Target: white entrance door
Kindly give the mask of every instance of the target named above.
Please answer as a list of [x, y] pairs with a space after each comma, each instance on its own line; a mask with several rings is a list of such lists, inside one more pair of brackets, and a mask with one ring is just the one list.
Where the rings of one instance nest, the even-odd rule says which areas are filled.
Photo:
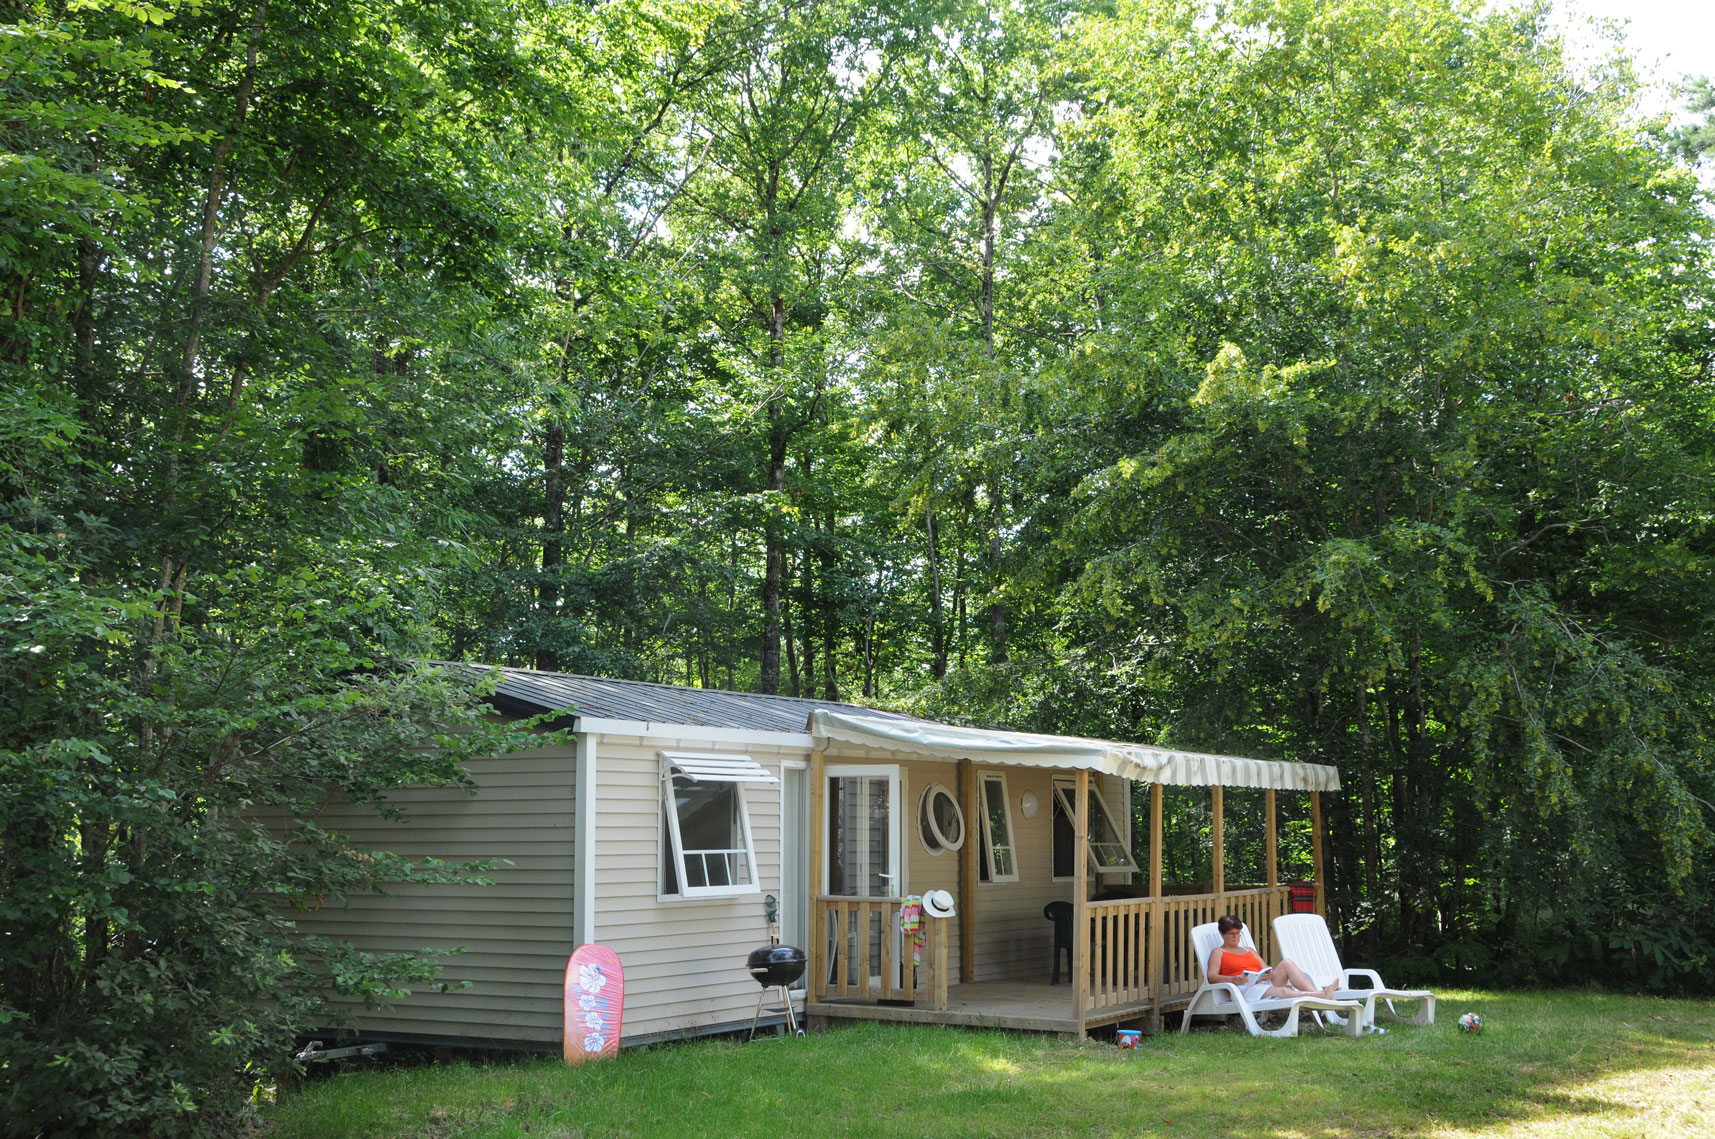
[[899, 816], [900, 783], [898, 766], [827, 765], [826, 770], [827, 836], [823, 869], [826, 894], [867, 897], [899, 896], [902, 885], [899, 874], [900, 821]]
[[[900, 779], [897, 765], [827, 765], [825, 771], [826, 835], [823, 880], [827, 894], [852, 897], [883, 898], [900, 896], [902, 889], [900, 847]], [[900, 962], [901, 939], [895, 907], [884, 914], [864, 918], [862, 927], [845, 930], [826, 929], [830, 980], [840, 972], [839, 957], [848, 952], [861, 961], [858, 947], [847, 939], [852, 936], [869, 942], [867, 956], [873, 968], [880, 968], [882, 938], [892, 942], [892, 960]], [[885, 983], [895, 987], [902, 983], [898, 970]], [[885, 978], [872, 973], [871, 984], [880, 988]]]

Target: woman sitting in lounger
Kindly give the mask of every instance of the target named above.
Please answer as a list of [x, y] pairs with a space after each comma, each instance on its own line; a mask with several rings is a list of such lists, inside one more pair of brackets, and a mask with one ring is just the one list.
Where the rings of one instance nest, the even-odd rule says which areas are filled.
[[1248, 999], [1267, 998], [1286, 998], [1311, 995], [1331, 997], [1338, 987], [1337, 982], [1318, 989], [1304, 971], [1292, 961], [1283, 958], [1271, 971], [1254, 950], [1239, 943], [1244, 924], [1231, 914], [1220, 918], [1217, 924], [1224, 943], [1215, 949], [1206, 965], [1206, 972], [1210, 983], [1229, 982], [1240, 986]]

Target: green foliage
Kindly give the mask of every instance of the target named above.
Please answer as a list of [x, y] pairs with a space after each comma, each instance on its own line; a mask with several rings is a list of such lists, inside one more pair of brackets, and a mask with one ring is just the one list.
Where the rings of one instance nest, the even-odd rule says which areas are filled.
[[[494, 125], [511, 109], [499, 73], [528, 71], [509, 46], [511, 14], [490, 6], [390, 14], [362, 9], [82, 3], [13, 7], [0, 62], [8, 161], [0, 261], [0, 659], [0, 1116], [9, 1135], [227, 1134], [259, 1086], [289, 1070], [293, 1035], [324, 1020], [324, 995], [394, 996], [434, 974], [419, 956], [375, 956], [294, 937], [289, 910], [407, 881], [480, 881], [481, 864], [408, 863], [312, 825], [330, 795], [389, 810], [395, 788], [463, 783], [462, 761], [511, 746], [520, 736], [486, 725], [470, 684], [404, 663], [428, 648], [423, 625], [468, 513], [456, 493], [467, 476], [446, 458], [495, 419], [471, 377], [495, 344], [484, 329], [511, 301], [503, 251], [523, 242], [500, 159], [518, 140]], [[493, 86], [474, 116], [448, 114]]]
[[[387, 812], [393, 788], [459, 780], [457, 760], [506, 743], [472, 724], [468, 690], [401, 662], [437, 656], [890, 703], [953, 719], [1336, 763], [1346, 788], [1327, 803], [1335, 915], [1375, 958], [1397, 953], [1408, 975], [1707, 989], [1715, 913], [1704, 879], [1711, 846], [1712, 333], [1707, 199], [1630, 113], [1623, 55], [1592, 82], [1569, 71], [1537, 15], [1375, 0], [1097, 3], [512, 3], [260, 5], [83, 1], [11, 5], [0, 41], [0, 734], [0, 1112], [40, 1133], [219, 1132], [329, 989], [383, 999], [427, 978], [422, 965], [294, 939], [280, 907], [421, 877], [480, 879], [480, 866], [407, 865], [312, 825], [322, 795], [351, 795]], [[1169, 877], [1200, 881], [1207, 801], [1174, 798]], [[1255, 806], [1233, 797], [1234, 875], [1256, 861]], [[1289, 865], [1305, 860], [1302, 805], [1281, 805]]]
[[1668, 134], [1669, 149], [1692, 163], [1699, 162], [1715, 145], [1715, 85], [1709, 77], [1700, 77], [1687, 83], [1681, 92], [1684, 97], [1684, 111], [1695, 116], [1702, 116], [1701, 120], [1675, 128]]
[[[1711, 847], [1711, 747], [1707, 732], [1709, 447], [1709, 269], [1697, 188], [1618, 126], [1601, 100], [1572, 100], [1553, 50], [1511, 20], [1357, 3], [1311, 8], [1268, 3], [1229, 7], [1224, 22], [1189, 32], [1182, 16], [1140, 9], [1091, 28], [1091, 49], [1110, 52], [1113, 91], [1096, 130], [1111, 130], [1130, 248], [1109, 263], [1169, 259], [1193, 333], [1176, 364], [1185, 401], [1179, 427], [1089, 478], [1070, 551], [1082, 568], [1066, 609], [1072, 625], [1105, 644], [1152, 644], [1124, 667], [1177, 696], [1172, 738], [1337, 762], [1348, 784], [1334, 809], [1336, 906], [1377, 941], [1418, 947], [1446, 973], [1488, 972], [1488, 952], [1545, 923], [1598, 952], [1561, 953], [1547, 975], [1699, 989], [1714, 916], [1697, 884]], [[1139, 315], [1154, 311], [1157, 266], [1139, 271]]]

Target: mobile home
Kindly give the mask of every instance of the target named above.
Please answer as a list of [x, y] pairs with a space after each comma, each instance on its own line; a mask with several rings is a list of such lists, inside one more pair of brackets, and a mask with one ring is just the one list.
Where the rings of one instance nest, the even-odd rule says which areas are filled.
[[[760, 992], [743, 967], [747, 953], [767, 940], [766, 898], [777, 900], [781, 941], [806, 948], [810, 961], [800, 1000], [810, 1020], [873, 1019], [987, 1025], [1072, 1034], [1106, 1023], [1153, 1022], [1188, 999], [1198, 982], [1186, 935], [1191, 925], [1236, 911], [1266, 944], [1272, 917], [1292, 904], [1276, 873], [1274, 807], [1277, 790], [1310, 795], [1317, 883], [1321, 881], [1320, 794], [1340, 786], [1333, 767], [1202, 754], [1126, 743], [959, 727], [847, 704], [503, 668], [491, 700], [499, 715], [560, 714], [573, 743], [488, 758], [470, 767], [476, 791], [415, 789], [397, 797], [409, 817], [392, 823], [354, 806], [330, 803], [321, 824], [405, 855], [497, 860], [490, 887], [418, 886], [337, 901], [297, 918], [300, 929], [379, 951], [459, 948], [445, 959], [444, 977], [464, 987], [428, 987], [379, 1011], [351, 1010], [365, 1038], [559, 1049], [563, 968], [576, 945], [598, 942], [617, 951], [626, 975], [623, 1044], [737, 1029], [751, 1023]], [[1216, 808], [1210, 890], [1164, 895], [1161, 882], [1162, 786], [1210, 786]], [[1221, 854], [1222, 787], [1265, 788], [1266, 881], [1228, 889]], [[1150, 855], [1140, 868], [1131, 844], [1132, 794], [1150, 796]], [[952, 917], [917, 916], [909, 901], [935, 889], [954, 896]]]

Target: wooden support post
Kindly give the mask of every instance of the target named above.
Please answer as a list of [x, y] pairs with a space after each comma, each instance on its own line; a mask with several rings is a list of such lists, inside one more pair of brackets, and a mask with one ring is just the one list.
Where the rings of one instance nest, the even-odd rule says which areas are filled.
[[1084, 1020], [1089, 1004], [1090, 944], [1091, 935], [1087, 883], [1088, 874], [1089, 771], [1080, 767], [1077, 773], [1074, 830], [1074, 915], [1073, 938], [1074, 1014], [1081, 1034], [1084, 1029]]
[[[1224, 858], [1224, 787], [1218, 785], [1211, 787], [1213, 852], [1212, 855], [1212, 893], [1219, 897], [1225, 893]], [[1224, 902], [1217, 903], [1224, 906]]]
[[1267, 929], [1271, 946], [1268, 960], [1273, 960], [1279, 949], [1272, 945], [1272, 919], [1286, 910], [1281, 906], [1279, 896], [1276, 792], [1275, 788], [1266, 788], [1265, 793], [1265, 845], [1266, 883], [1269, 889], [1263, 904], [1263, 921]]
[[[806, 878], [809, 896], [806, 900], [807, 926], [807, 1002], [818, 1003], [824, 998], [828, 971], [825, 954], [828, 939], [827, 916], [816, 900], [825, 892], [823, 845], [824, 837], [824, 747], [818, 746], [811, 751], [809, 774], [809, 848], [806, 854], [808, 861]], [[840, 933], [843, 941], [843, 924]]]
[[947, 943], [950, 930], [950, 923], [943, 919], [926, 919], [935, 922], [937, 928], [933, 953], [934, 984], [933, 997], [935, 1010], [945, 1012], [948, 1007], [948, 982], [947, 973], [949, 954]]
[[1152, 1035], [1160, 1032], [1162, 1018], [1162, 963], [1164, 927], [1164, 907], [1162, 899], [1163, 817], [1163, 785], [1154, 782], [1150, 787], [1150, 862], [1148, 932], [1147, 984], [1151, 995], [1152, 1007], [1149, 1026]]
[[1324, 861], [1323, 848], [1323, 818], [1319, 791], [1311, 791], [1311, 797], [1313, 870], [1315, 882], [1315, 900], [1316, 912], [1326, 917]]
[[1266, 882], [1271, 889], [1278, 888], [1276, 790], [1268, 787], [1265, 791], [1265, 853], [1267, 877]]
[[1154, 783], [1150, 785], [1151, 796], [1150, 815], [1150, 864], [1149, 897], [1160, 898], [1162, 893], [1163, 865], [1163, 804], [1164, 792], [1162, 784]]
[[978, 787], [974, 765], [970, 759], [961, 759], [960, 764], [960, 793], [965, 822], [965, 839], [960, 851], [960, 895], [958, 901], [958, 913], [961, 942], [959, 958], [962, 984], [973, 983], [975, 976], [975, 942], [976, 902], [979, 871], [978, 863], [985, 806], [978, 801]]

